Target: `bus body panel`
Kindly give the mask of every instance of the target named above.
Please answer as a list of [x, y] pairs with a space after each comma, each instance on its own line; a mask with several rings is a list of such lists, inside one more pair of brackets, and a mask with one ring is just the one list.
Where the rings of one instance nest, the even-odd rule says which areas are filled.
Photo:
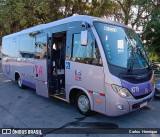
[[[22, 81], [23, 84], [34, 89], [36, 89], [36, 86], [34, 74], [33, 70], [34, 66], [34, 59], [20, 59], [22, 60], [18, 59], [21, 61], [18, 63], [22, 65], [22, 68], [20, 69], [24, 70], [22, 72], [19, 70], [20, 73], [23, 74], [24, 77], [21, 78], [23, 78]], [[15, 69], [16, 71], [16, 68]]]
[[117, 85], [121, 85], [121, 83], [120, 79], [116, 77], [109, 72], [108, 63], [105, 56], [104, 50], [101, 44], [101, 42], [97, 33], [94, 27], [92, 27], [92, 31], [95, 37], [97, 44], [98, 46], [99, 44], [99, 48], [103, 64], [104, 73], [105, 79], [104, 78], [105, 83], [109, 84], [113, 84], [113, 83]]
[[[2, 66], [3, 74], [7, 77], [11, 79], [11, 70], [9, 57], [5, 57], [5, 59], [3, 56], [2, 62]], [[12, 78], [12, 80], [13, 80], [13, 79]]]
[[105, 98], [106, 94], [99, 93], [95, 92], [93, 92], [93, 101], [94, 105], [93, 109], [94, 111], [99, 112], [103, 114], [106, 114], [106, 96]]
[[[111, 116], [116, 116], [128, 113], [129, 112], [130, 112], [129, 104], [126, 98], [119, 97], [121, 96], [117, 93], [115, 92], [114, 92], [110, 84], [105, 84], [106, 90], [106, 115]], [[124, 110], [122, 110], [118, 109], [117, 105], [120, 105], [118, 104], [123, 104]]]
[[70, 63], [70, 69], [66, 69], [66, 84], [69, 85], [82, 87], [88, 90], [93, 91], [100, 93], [104, 93], [104, 77], [103, 68], [99, 66], [90, 65], [86, 64], [80, 63], [69, 61], [66, 62], [69, 63]]
[[15, 80], [15, 76], [17, 72], [18, 73], [22, 79], [22, 84], [32, 88], [35, 89], [37, 94], [48, 98], [49, 96], [48, 92], [47, 79], [47, 75], [46, 60], [37, 60], [33, 59], [17, 58], [11, 58], [7, 57], [7, 58], [3, 60], [3, 71], [4, 75], [5, 75], [9, 78], [13, 80]]
[[37, 58], [34, 62], [34, 64], [33, 71], [35, 80], [36, 88], [36, 92], [37, 94], [48, 98], [49, 96], [47, 82], [47, 61], [46, 59], [42, 60], [37, 60]]
[[48, 82], [40, 81], [36, 80], [36, 93], [41, 96], [48, 98], [49, 98], [48, 88], [47, 83]]
[[40, 60], [35, 59], [34, 62], [34, 66], [32, 70], [35, 78], [36, 80], [41, 81], [47, 82], [47, 60], [43, 59], [45, 60], [41, 59], [38, 59]]
[[[101, 113], [105, 114], [105, 99], [104, 94], [105, 96], [104, 83], [104, 76], [103, 67], [99, 66], [90, 65], [86, 64], [69, 61], [66, 61], [66, 78], [66, 85], [74, 86], [85, 89], [87, 91], [91, 94], [93, 94], [93, 110], [98, 111], [96, 112], [101, 112]], [[68, 65], [69, 63], [69, 66], [67, 66]]]
[[[46, 24], [41, 25], [37, 26], [3, 37], [2, 44], [2, 54], [3, 52], [2, 66], [4, 75], [13, 80], [16, 80], [16, 74], [20, 75], [22, 79], [22, 84], [30, 87], [36, 89], [37, 94], [48, 98], [50, 95], [50, 88], [48, 83], [50, 79], [48, 79], [48, 72], [51, 68], [54, 63], [47, 65], [47, 61], [48, 63], [52, 57], [47, 59], [27, 58], [22, 56], [21, 51], [23, 49], [22, 54], [25, 50], [25, 46], [22, 45], [24, 44], [18, 45], [22, 40], [22, 44], [28, 37], [29, 38], [30, 34], [43, 33], [44, 35], [44, 39], [47, 40], [46, 46], [49, 44], [50, 51], [54, 46], [48, 43], [48, 41], [53, 44], [53, 40], [54, 32], [56, 32], [58, 37], [58, 32], [65, 31], [66, 45], [66, 51], [65, 72], [65, 90], [66, 98], [67, 102], [71, 102], [70, 98], [72, 91], [77, 93], [77, 89], [83, 91], [88, 97], [90, 101], [90, 109], [110, 116], [115, 116], [122, 115], [140, 108], [146, 105], [151, 101], [154, 94], [154, 89], [152, 86], [150, 81], [146, 81], [142, 83], [134, 84], [129, 83], [122, 80], [119, 77], [112, 74], [109, 69], [109, 63], [106, 57], [102, 43], [93, 23], [95, 21], [99, 21], [127, 28], [127, 26], [120, 24], [93, 17], [87, 16], [75, 16]], [[98, 46], [103, 66], [99, 66], [91, 64], [75, 62], [77, 61], [69, 59], [72, 57], [73, 49], [73, 34], [80, 33], [85, 30], [91, 31]], [[151, 93], [148, 95], [139, 99], [136, 99], [133, 97], [129, 99], [122, 97], [117, 93], [113, 89], [112, 85], [120, 86], [129, 90], [129, 91], [134, 87], [140, 86], [143, 93], [136, 93], [139, 95], [144, 95], [144, 90], [146, 93], [148, 89]], [[34, 55], [36, 44], [36, 40], [40, 39], [34, 38], [36, 39], [29, 42], [34, 44], [32, 45], [28, 45], [32, 47], [26, 51], [32, 53]], [[82, 27], [82, 23], [88, 23], [88, 28]], [[14, 45], [16, 49], [21, 49], [20, 51], [13, 53]], [[74, 96], [75, 100], [78, 96]], [[21, 35], [23, 35], [23, 40], [21, 36]], [[23, 43], [27, 45], [29, 43]], [[30, 38], [31, 39], [35, 37]], [[108, 39], [108, 37], [105, 38]], [[51, 73], [53, 75], [55, 74]]]

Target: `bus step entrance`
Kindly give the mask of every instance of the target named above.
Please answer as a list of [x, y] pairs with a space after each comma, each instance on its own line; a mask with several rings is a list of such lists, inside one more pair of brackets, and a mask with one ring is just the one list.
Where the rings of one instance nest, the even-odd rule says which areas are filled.
[[61, 100], [66, 101], [66, 95], [63, 91], [63, 93], [55, 94], [54, 94], [50, 96]]
[[65, 83], [64, 85], [64, 77], [62, 74], [61, 76], [57, 76], [51, 79], [50, 83], [49, 84], [49, 88], [51, 93], [55, 94], [59, 94], [63, 92], [64, 92], [65, 85], [64, 87]]

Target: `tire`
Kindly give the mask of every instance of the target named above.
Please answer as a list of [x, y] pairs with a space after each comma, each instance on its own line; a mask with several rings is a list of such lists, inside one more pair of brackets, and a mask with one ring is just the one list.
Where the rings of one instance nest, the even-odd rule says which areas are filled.
[[23, 89], [24, 87], [23, 83], [22, 85], [22, 80], [20, 76], [19, 75], [17, 82], [19, 88]]
[[91, 112], [90, 106], [90, 102], [89, 99], [86, 94], [82, 93], [79, 93], [77, 96], [77, 100], [76, 101], [77, 107], [80, 113], [86, 116], [89, 116]]

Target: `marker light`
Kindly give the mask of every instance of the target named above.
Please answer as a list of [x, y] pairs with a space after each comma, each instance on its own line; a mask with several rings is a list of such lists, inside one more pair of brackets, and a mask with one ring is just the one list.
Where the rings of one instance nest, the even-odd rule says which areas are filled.
[[153, 73], [151, 80], [150, 79], [151, 82], [152, 90], [156, 89], [155, 88], [155, 77]]
[[115, 85], [112, 85], [113, 90], [121, 96], [121, 97], [126, 98], [132, 98], [132, 96], [130, 92], [125, 88]]

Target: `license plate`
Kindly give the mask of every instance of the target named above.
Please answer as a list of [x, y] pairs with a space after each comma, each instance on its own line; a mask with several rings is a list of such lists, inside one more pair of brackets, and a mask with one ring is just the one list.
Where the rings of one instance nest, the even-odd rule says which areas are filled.
[[147, 102], [142, 102], [144, 103], [140, 104], [140, 108], [141, 108], [147, 105]]

